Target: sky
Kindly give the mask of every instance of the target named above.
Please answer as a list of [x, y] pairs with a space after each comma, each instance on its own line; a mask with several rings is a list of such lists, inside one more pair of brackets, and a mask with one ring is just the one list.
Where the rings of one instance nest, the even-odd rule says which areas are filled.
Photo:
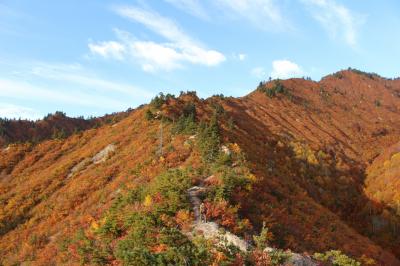
[[194, 90], [203, 98], [216, 94], [239, 97], [253, 91], [260, 81], [272, 78], [310, 77], [315, 80], [339, 70], [351, 67], [391, 78], [400, 76], [400, 2], [396, 0], [169, 0], [84, 0], [0, 0], [0, 117], [38, 119], [49, 113], [64, 111], [70, 116], [99, 116], [136, 107], [149, 101], [160, 92], [177, 94], [181, 91]]

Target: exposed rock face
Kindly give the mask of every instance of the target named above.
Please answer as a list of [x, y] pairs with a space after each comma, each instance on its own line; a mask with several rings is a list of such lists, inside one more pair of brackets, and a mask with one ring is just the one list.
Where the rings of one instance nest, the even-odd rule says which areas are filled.
[[[289, 257], [285, 263], [284, 265], [297, 266], [316, 266], [320, 265], [320, 264], [309, 256], [296, 253], [292, 253], [291, 251], [286, 251], [286, 254], [290, 256]], [[265, 254], [266, 253], [272, 253], [278, 250], [270, 247], [268, 247], [264, 249]]]
[[107, 146], [93, 157], [92, 160], [93, 163], [96, 164], [102, 163], [106, 161], [111, 155], [111, 154], [115, 152], [116, 148], [114, 144], [110, 144]]
[[214, 222], [209, 222], [203, 221], [202, 216], [200, 209], [201, 201], [200, 196], [206, 189], [201, 186], [196, 186], [189, 189], [188, 192], [189, 199], [192, 205], [193, 210], [195, 219], [195, 223], [193, 224], [192, 233], [188, 234], [191, 236], [197, 234], [201, 234], [207, 239], [215, 239], [219, 245], [227, 245], [225, 244], [234, 245], [242, 251], [247, 251], [249, 246], [248, 243], [239, 237], [231, 233], [220, 228], [219, 225]]
[[308, 256], [302, 255], [295, 253], [291, 253], [291, 256], [288, 261], [288, 265], [299, 266], [316, 266], [321, 265], [318, 263], [310, 257]]
[[214, 222], [198, 222], [193, 225], [193, 234], [201, 234], [207, 239], [214, 239], [218, 241], [218, 245], [232, 245], [244, 252], [248, 250], [249, 246], [248, 243], [239, 237], [229, 232], [222, 229]]
[[88, 164], [91, 161], [87, 158], [85, 159], [84, 159], [77, 164], [71, 169], [69, 175], [68, 173], [68, 178], [73, 176], [75, 174], [85, 169], [85, 168]]
[[105, 162], [115, 151], [115, 146], [114, 144], [110, 144], [107, 146], [102, 150], [94, 156], [91, 158], [86, 158], [81, 161], [74, 166], [70, 171], [67, 177], [69, 178], [73, 176], [75, 174], [82, 171], [91, 163], [95, 164], [99, 164]]

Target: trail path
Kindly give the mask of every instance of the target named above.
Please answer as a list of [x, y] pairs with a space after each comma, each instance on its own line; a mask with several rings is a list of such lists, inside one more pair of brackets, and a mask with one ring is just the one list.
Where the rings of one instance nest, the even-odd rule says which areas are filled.
[[223, 245], [227, 244], [234, 245], [242, 251], [247, 251], [249, 247], [248, 243], [239, 237], [227, 231], [221, 229], [217, 223], [213, 222], [206, 222], [202, 220], [202, 215], [200, 212], [200, 206], [202, 202], [200, 198], [201, 194], [205, 192], [206, 188], [202, 184], [199, 186], [195, 186], [191, 188], [187, 191], [193, 209], [195, 220], [193, 224], [192, 230], [192, 234], [202, 234], [207, 239], [215, 239], [219, 240], [219, 244]]
[[[201, 197], [202, 193], [206, 192], [207, 188], [206, 189], [202, 183], [198, 186], [194, 186], [187, 190], [190, 202], [192, 205], [195, 220], [192, 226], [192, 232], [188, 233], [188, 237], [192, 237], [197, 234], [201, 234], [207, 239], [213, 239], [217, 240], [219, 245], [233, 245], [240, 249], [241, 251], [245, 252], [249, 250], [250, 246], [248, 243], [241, 238], [225, 230], [222, 230], [217, 223], [213, 222], [206, 222], [202, 220], [202, 215], [200, 212], [200, 206], [202, 202]], [[290, 256], [289, 260], [283, 265], [304, 266], [317, 266], [320, 265], [311, 258], [311, 257], [304, 255], [289, 252]], [[276, 249], [268, 247], [265, 250], [265, 252], [272, 252]]]

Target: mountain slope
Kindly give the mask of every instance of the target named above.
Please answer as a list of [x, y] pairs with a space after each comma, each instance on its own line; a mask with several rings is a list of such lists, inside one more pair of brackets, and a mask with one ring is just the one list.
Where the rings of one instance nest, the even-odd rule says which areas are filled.
[[[262, 83], [256, 91], [242, 98], [211, 97], [205, 100], [198, 99], [194, 93], [181, 94], [179, 98], [162, 95], [156, 98], [149, 105], [124, 115], [119, 121], [73, 134], [65, 139], [43, 141], [38, 144], [15, 144], [3, 149], [0, 154], [0, 256], [5, 266], [24, 261], [39, 265], [78, 263], [96, 264], [128, 263], [134, 254], [131, 248], [138, 244], [148, 259], [165, 260], [184, 254], [189, 258], [208, 263], [229, 260], [229, 252], [207, 246], [212, 258], [200, 252], [197, 240], [189, 241], [175, 229], [190, 230], [191, 208], [185, 190], [199, 183], [205, 183], [209, 191], [204, 197], [207, 219], [214, 221], [230, 231], [250, 240], [261, 231], [264, 225], [269, 231], [267, 245], [311, 254], [336, 249], [365, 262], [371, 257], [379, 265], [400, 265], [399, 238], [393, 230], [400, 222], [398, 214], [392, 210], [398, 196], [387, 196], [377, 204], [376, 191], [389, 189], [376, 181], [381, 179], [370, 164], [376, 156], [375, 166], [387, 160], [377, 156], [400, 139], [400, 82], [356, 71], [342, 71], [316, 82], [300, 79]], [[149, 242], [137, 243], [135, 233], [144, 226]], [[137, 222], [146, 218], [155, 219], [145, 224]], [[192, 252], [180, 250], [174, 241]], [[389, 224], [378, 229], [377, 224]], [[173, 236], [175, 241], [166, 240]]]

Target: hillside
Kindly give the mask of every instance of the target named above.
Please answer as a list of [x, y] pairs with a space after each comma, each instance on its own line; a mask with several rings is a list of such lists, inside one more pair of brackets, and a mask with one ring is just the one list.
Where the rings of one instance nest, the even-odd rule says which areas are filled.
[[[200, 100], [194, 92], [183, 93], [178, 97], [162, 94], [142, 108], [119, 114], [117, 119], [98, 118], [104, 123], [76, 120], [50, 124], [54, 126], [9, 125], [6, 140], [0, 154], [0, 265], [15, 265], [23, 262], [27, 265], [107, 265], [271, 265], [282, 264], [296, 253], [307, 258], [317, 252], [325, 254], [315, 256], [319, 261], [339, 259], [348, 263], [337, 265], [370, 265], [400, 265], [400, 237], [398, 233], [400, 201], [397, 176], [400, 129], [400, 80], [389, 80], [376, 75], [349, 69], [330, 75], [317, 82], [303, 79], [277, 80], [261, 83], [255, 91], [241, 98], [217, 96]], [[206, 220], [247, 241], [253, 248], [246, 252], [230, 245], [222, 245], [206, 239], [193, 229], [199, 224], [193, 200], [188, 193], [193, 186], [205, 190], [199, 197], [203, 204]], [[66, 133], [62, 138], [51, 138], [52, 130], [61, 126]], [[26, 127], [35, 128], [35, 133], [28, 135], [22, 133]], [[38, 133], [41, 137], [32, 141]]]
[[53, 114], [49, 114], [41, 120], [34, 121], [19, 119], [0, 119], [0, 147], [3, 147], [9, 144], [16, 143], [21, 143], [25, 142], [36, 143], [49, 139], [63, 139], [75, 133], [95, 127], [98, 127], [104, 124], [117, 122], [129, 114], [130, 110], [123, 112], [106, 115], [102, 117], [85, 119], [83, 117], [75, 118], [68, 117], [65, 113], [58, 111]]

